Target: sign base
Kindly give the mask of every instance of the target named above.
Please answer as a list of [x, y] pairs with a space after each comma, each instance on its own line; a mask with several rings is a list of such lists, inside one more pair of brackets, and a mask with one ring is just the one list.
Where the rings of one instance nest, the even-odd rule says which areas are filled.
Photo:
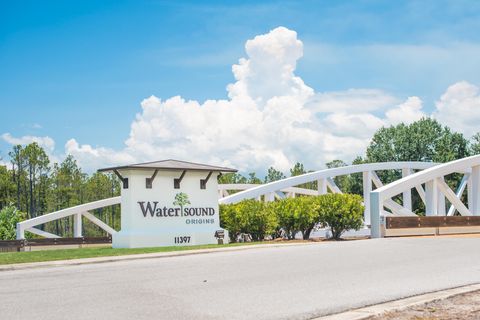
[[[218, 240], [215, 236], [215, 231], [219, 229], [213, 229], [206, 231], [193, 232], [186, 234], [181, 234], [181, 232], [157, 233], [135, 232], [118, 232], [112, 236], [112, 248], [130, 248], [153, 247], [178, 246], [204, 245], [209, 244], [218, 244]], [[225, 239], [223, 243], [227, 243]]]

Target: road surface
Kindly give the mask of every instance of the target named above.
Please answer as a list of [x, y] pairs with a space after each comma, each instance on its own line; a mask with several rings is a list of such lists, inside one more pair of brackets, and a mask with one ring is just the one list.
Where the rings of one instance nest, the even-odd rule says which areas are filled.
[[9, 319], [228, 319], [310, 319], [318, 316], [422, 293], [480, 282], [480, 238], [397, 238], [335, 242], [326, 242], [296, 246], [264, 248], [165, 258], [138, 260], [74, 266], [67, 266], [0, 272], [0, 319]]

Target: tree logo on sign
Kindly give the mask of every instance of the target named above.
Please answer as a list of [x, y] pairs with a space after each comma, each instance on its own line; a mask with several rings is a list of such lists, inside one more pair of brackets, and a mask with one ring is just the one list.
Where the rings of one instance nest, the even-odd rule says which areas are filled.
[[175, 194], [175, 200], [173, 203], [174, 206], [180, 206], [181, 210], [182, 214], [183, 213], [183, 209], [185, 205], [187, 205], [191, 204], [190, 202], [187, 194], [183, 192], [182, 192]]

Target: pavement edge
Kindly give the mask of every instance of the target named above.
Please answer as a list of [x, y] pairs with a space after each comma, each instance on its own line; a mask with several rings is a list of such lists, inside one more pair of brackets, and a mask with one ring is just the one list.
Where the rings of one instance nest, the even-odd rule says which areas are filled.
[[458, 295], [480, 290], [480, 284], [474, 284], [447, 289], [414, 296], [369, 306], [351, 310], [335, 314], [317, 317], [310, 320], [363, 320], [371, 317], [380, 315], [387, 312], [400, 311], [410, 307], [448, 298]]
[[269, 244], [247, 245], [243, 246], [222, 248], [202, 249], [197, 249], [181, 251], [163, 252], [156, 253], [138, 254], [100, 257], [63, 260], [58, 260], [38, 262], [13, 264], [0, 265], [0, 272], [39, 268], [54, 267], [79, 265], [104, 263], [122, 261], [163, 258], [213, 253], [218, 252], [240, 251], [265, 248], [272, 248], [307, 245], [313, 245], [318, 242], [300, 242], [298, 243], [283, 243]]

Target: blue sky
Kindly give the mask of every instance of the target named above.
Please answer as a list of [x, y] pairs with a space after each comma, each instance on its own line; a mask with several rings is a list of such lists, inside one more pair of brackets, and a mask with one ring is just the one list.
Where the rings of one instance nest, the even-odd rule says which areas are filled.
[[[0, 134], [9, 133], [13, 136], [50, 136], [56, 143], [56, 153], [60, 154], [66, 141], [73, 137], [80, 143], [116, 149], [123, 148], [136, 114], [141, 112], [140, 101], [152, 95], [164, 99], [177, 95], [202, 102], [208, 99], [227, 99], [226, 85], [234, 81], [231, 68], [245, 53], [245, 41], [280, 26], [296, 31], [303, 44], [303, 58], [299, 60], [295, 73], [317, 92], [343, 91], [353, 88], [365, 88], [382, 90], [400, 99], [415, 95], [422, 99], [424, 112], [433, 112], [435, 102], [451, 84], [461, 81], [480, 85], [480, 2], [476, 1], [173, 1], [11, 1], [2, 0], [0, 6]], [[0, 141], [0, 153], [4, 158], [10, 147], [8, 143]]]

